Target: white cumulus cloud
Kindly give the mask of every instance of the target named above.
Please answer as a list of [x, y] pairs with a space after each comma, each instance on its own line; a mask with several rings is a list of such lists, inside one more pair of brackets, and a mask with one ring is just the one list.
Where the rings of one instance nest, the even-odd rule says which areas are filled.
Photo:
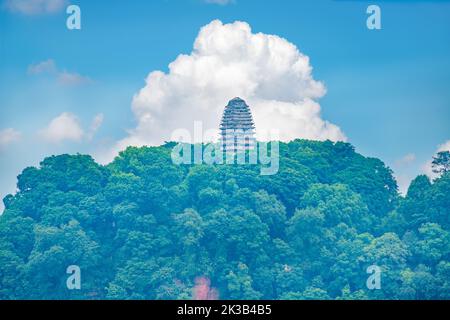
[[84, 139], [89, 141], [92, 140], [96, 133], [103, 123], [104, 115], [100, 113], [94, 117], [88, 130], [84, 131], [77, 116], [68, 112], [64, 112], [50, 121], [50, 123], [43, 129], [39, 131], [39, 135], [47, 141], [53, 143], [59, 143], [65, 141], [72, 141], [79, 142]]
[[16, 12], [27, 15], [52, 14], [61, 11], [68, 2], [67, 0], [5, 0], [4, 3], [5, 8], [12, 12]]
[[169, 64], [169, 72], [153, 71], [147, 76], [146, 84], [133, 98], [132, 106], [137, 122], [137, 127], [129, 131], [129, 136], [117, 143], [115, 153], [129, 145], [155, 145], [171, 139], [172, 132], [179, 128], [185, 128], [192, 131], [194, 120], [202, 121], [204, 129], [218, 128], [223, 109], [229, 100], [237, 96], [243, 98], [249, 105], [253, 114], [258, 138], [263, 140], [271, 130], [278, 130], [281, 140], [286, 141], [297, 138], [304, 138], [322, 140], [329, 139], [334, 141], [347, 139], [339, 127], [321, 118], [321, 108], [317, 101], [326, 91], [323, 83], [313, 79], [311, 66], [308, 58], [293, 44], [279, 36], [253, 32], [247, 23], [239, 21], [225, 25], [217, 19], [200, 29], [190, 54], [182, 54]]
[[12, 128], [5, 128], [7, 129], [0, 130], [0, 150], [10, 144], [17, 141], [21, 138], [21, 133], [18, 131]]
[[46, 140], [53, 143], [57, 143], [61, 142], [65, 140], [74, 141], [80, 141], [84, 134], [83, 130], [80, 125], [78, 118], [74, 115], [67, 112], [62, 113], [62, 114], [51, 120], [47, 127], [40, 131], [41, 136]]

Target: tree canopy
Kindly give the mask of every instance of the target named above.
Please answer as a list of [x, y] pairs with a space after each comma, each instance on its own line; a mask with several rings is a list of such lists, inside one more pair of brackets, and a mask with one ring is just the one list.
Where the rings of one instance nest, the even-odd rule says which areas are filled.
[[[448, 155], [438, 155], [433, 163], [441, 176], [431, 182], [427, 176], [418, 176], [411, 184], [406, 197], [400, 196], [391, 170], [379, 159], [368, 158], [356, 153], [352, 145], [341, 142], [296, 140], [289, 143], [280, 143], [280, 169], [276, 175], [261, 176], [258, 165], [175, 165], [171, 160], [172, 142], [158, 147], [129, 147], [107, 166], [98, 165], [89, 155], [58, 155], [44, 159], [38, 167], [27, 168], [18, 176], [17, 193], [4, 198], [5, 209], [0, 218], [0, 299], [195, 299], [196, 286], [201, 282], [219, 299], [450, 299], [450, 175], [448, 171]], [[69, 290], [66, 285], [68, 265], [78, 265], [81, 271], [81, 290]], [[366, 271], [371, 264], [381, 268], [381, 289], [369, 290], [365, 282], [370, 275]]]

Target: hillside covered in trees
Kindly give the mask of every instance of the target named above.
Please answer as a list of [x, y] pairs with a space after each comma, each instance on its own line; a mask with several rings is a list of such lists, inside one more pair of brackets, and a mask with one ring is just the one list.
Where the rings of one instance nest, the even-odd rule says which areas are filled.
[[[280, 144], [280, 168], [276, 175], [262, 176], [257, 165], [174, 165], [171, 160], [172, 143], [157, 147], [127, 148], [108, 166], [100, 166], [88, 155], [63, 155], [46, 158], [38, 168], [26, 168], [18, 177], [18, 192], [5, 198], [5, 210], [0, 219], [0, 299], [191, 299], [196, 286], [201, 285], [221, 299], [450, 299], [450, 174], [444, 169], [439, 179], [431, 181], [425, 176], [418, 176], [412, 183], [405, 198], [400, 196], [391, 171], [382, 161], [357, 154], [351, 144], [300, 140]], [[81, 290], [68, 290], [66, 267], [77, 264], [81, 270]], [[381, 289], [367, 289], [367, 267], [372, 265], [381, 267]]]

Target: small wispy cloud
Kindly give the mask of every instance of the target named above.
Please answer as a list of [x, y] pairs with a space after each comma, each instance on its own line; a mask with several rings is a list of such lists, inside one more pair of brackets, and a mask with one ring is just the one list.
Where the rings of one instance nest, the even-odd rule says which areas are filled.
[[56, 73], [57, 71], [56, 65], [54, 61], [52, 59], [48, 59], [48, 60], [43, 61], [36, 64], [33, 64], [28, 67], [28, 74], [33, 75], [35, 75], [45, 73]]
[[70, 86], [74, 86], [78, 85], [91, 83], [93, 81], [89, 77], [83, 76], [77, 73], [73, 72], [69, 72], [65, 70], [59, 70], [54, 60], [50, 59], [34, 64], [33, 64], [28, 67], [28, 75], [34, 75], [47, 74], [55, 77], [58, 83], [62, 85]]
[[[438, 175], [432, 171], [432, 160], [429, 160], [422, 166], [423, 172], [427, 175], [432, 178], [436, 178]], [[447, 141], [440, 145], [438, 147], [435, 152], [436, 155], [439, 152], [446, 151], [450, 151], [450, 140], [447, 140]]]
[[0, 130], [0, 150], [9, 145], [21, 139], [21, 133], [15, 129], [11, 128], [5, 128], [7, 129]]
[[53, 14], [62, 11], [64, 7], [68, 4], [68, 0], [3, 0], [3, 7], [9, 11], [14, 13], [18, 13], [26, 15], [34, 15]]
[[403, 166], [408, 165], [412, 163], [416, 160], [416, 155], [413, 153], [409, 153], [403, 156], [403, 157], [395, 161], [396, 166]]
[[83, 76], [77, 73], [72, 73], [65, 71], [63, 71], [58, 74], [58, 78], [57, 79], [58, 83], [63, 85], [74, 86], [83, 84], [87, 84], [92, 82], [92, 80], [88, 77]]
[[87, 135], [88, 140], [92, 140], [94, 136], [102, 124], [104, 119], [104, 115], [101, 113], [99, 114], [97, 114], [92, 121], [89, 131]]
[[236, 0], [204, 0], [205, 3], [211, 4], [226, 5], [232, 3], [236, 2], [234, 1]]

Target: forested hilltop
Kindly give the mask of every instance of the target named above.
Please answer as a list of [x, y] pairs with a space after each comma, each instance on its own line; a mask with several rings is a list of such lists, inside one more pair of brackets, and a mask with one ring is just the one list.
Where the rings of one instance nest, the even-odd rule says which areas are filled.
[[[300, 140], [280, 144], [280, 166], [278, 174], [263, 177], [257, 165], [174, 165], [171, 159], [172, 143], [157, 147], [130, 147], [107, 166], [99, 165], [88, 155], [63, 155], [46, 158], [38, 168], [26, 168], [18, 178], [18, 193], [4, 198], [5, 210], [0, 219], [0, 299], [191, 299], [201, 291], [201, 297], [228, 299], [450, 299], [450, 174], [444, 169], [440, 177], [432, 182], [425, 176], [418, 176], [412, 183], [405, 198], [400, 197], [391, 171], [382, 161], [357, 154], [351, 144]], [[81, 268], [81, 290], [68, 290], [66, 268], [75, 264]], [[369, 275], [366, 271], [371, 264], [381, 267], [381, 289], [369, 290], [366, 284]]]

